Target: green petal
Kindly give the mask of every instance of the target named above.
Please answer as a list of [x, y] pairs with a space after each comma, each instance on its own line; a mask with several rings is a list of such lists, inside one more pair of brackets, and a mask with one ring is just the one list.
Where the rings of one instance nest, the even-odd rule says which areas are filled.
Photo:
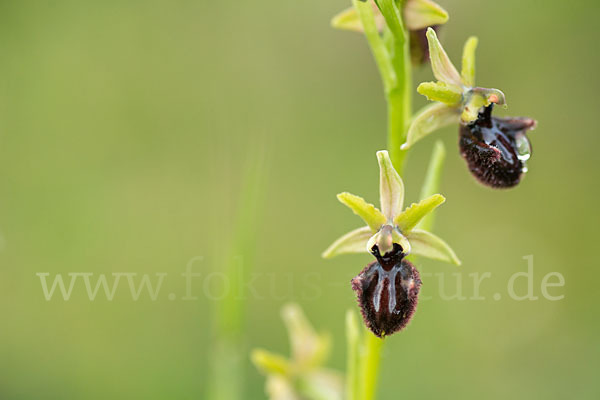
[[417, 30], [436, 25], [440, 25], [446, 23], [449, 18], [448, 13], [438, 4], [430, 0], [407, 0], [404, 6], [403, 13], [406, 26], [409, 30]]
[[372, 232], [377, 232], [382, 225], [386, 223], [386, 217], [373, 205], [368, 203], [361, 197], [345, 192], [337, 195], [338, 200], [347, 206], [367, 224], [371, 228]]
[[477, 47], [478, 41], [477, 37], [470, 37], [466, 42], [463, 49], [462, 64], [461, 76], [463, 82], [466, 86], [470, 87], [474, 86], [475, 82], [475, 52]]
[[403, 212], [397, 216], [394, 222], [398, 228], [404, 235], [408, 235], [413, 228], [428, 214], [440, 205], [445, 202], [445, 197], [439, 194], [435, 194], [417, 203], [414, 203]]
[[423, 82], [418, 86], [417, 91], [428, 98], [429, 100], [441, 102], [450, 106], [457, 106], [462, 100], [462, 90], [460, 87], [446, 84], [442, 82]]
[[432, 28], [428, 28], [426, 35], [428, 40], [430, 55], [430, 59], [433, 72], [436, 79], [450, 85], [461, 86], [462, 82], [460, 76], [439, 41], [435, 32]]
[[448, 125], [459, 122], [459, 115], [457, 110], [446, 105], [445, 104], [436, 102], [425, 107], [416, 114], [409, 127], [406, 142], [400, 147], [404, 150], [409, 148], [415, 143], [431, 133]]
[[447, 243], [437, 236], [427, 231], [417, 229], [413, 229], [407, 236], [408, 240], [410, 241], [412, 250], [410, 254], [418, 255], [434, 259], [452, 263], [459, 266], [461, 263], [455, 253]]
[[352, 231], [336, 240], [328, 249], [323, 252], [322, 257], [325, 258], [331, 258], [340, 254], [353, 253], [361, 253], [367, 251], [367, 243], [369, 239], [373, 234], [371, 227], [365, 226]]
[[404, 185], [402, 180], [394, 168], [391, 161], [388, 151], [377, 151], [377, 157], [380, 169], [380, 196], [381, 210], [387, 221], [392, 221], [395, 216], [401, 212], [404, 199]]

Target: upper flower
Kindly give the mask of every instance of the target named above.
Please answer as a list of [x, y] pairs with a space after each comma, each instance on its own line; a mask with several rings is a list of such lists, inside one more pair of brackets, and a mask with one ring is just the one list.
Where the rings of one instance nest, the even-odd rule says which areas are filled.
[[392, 250], [395, 244], [399, 245], [405, 255], [414, 254], [445, 261], [459, 265], [460, 261], [448, 244], [432, 233], [416, 228], [422, 219], [445, 201], [444, 197], [439, 194], [433, 195], [403, 210], [404, 196], [404, 186], [401, 178], [393, 167], [387, 151], [378, 151], [377, 156], [380, 169], [380, 209], [368, 203], [362, 198], [346, 192], [337, 195], [339, 201], [347, 206], [365, 222], [367, 226], [359, 228], [348, 233], [337, 240], [323, 253], [323, 257], [328, 258], [344, 253], [373, 252], [375, 245], [380, 253], [384, 255]]
[[430, 28], [427, 32], [432, 70], [437, 82], [425, 82], [418, 85], [417, 92], [436, 102], [425, 107], [415, 116], [409, 128], [406, 141], [401, 149], [407, 149], [419, 140], [436, 130], [453, 123], [463, 122], [467, 124], [477, 120], [480, 110], [493, 103], [505, 105], [506, 103], [504, 94], [499, 89], [475, 87], [475, 52], [478, 41], [476, 37], [470, 37], [465, 44], [463, 51], [462, 66], [461, 74], [458, 72], [440, 43], [434, 30]]
[[[429, 27], [445, 24], [449, 18], [448, 13], [440, 6], [436, 3], [430, 0], [405, 0], [402, 6], [402, 20], [410, 34], [411, 58], [415, 64], [419, 64], [423, 62], [427, 59], [427, 48], [423, 45], [425, 40], [424, 35], [425, 29]], [[350, 7], [336, 15], [332, 20], [332, 24], [335, 28], [360, 32], [364, 32], [365, 29], [361, 20], [357, 7]], [[374, 0], [359, 0], [363, 2], [368, 1], [372, 6], [373, 21], [378, 32], [383, 32], [386, 27], [385, 19], [378, 6]]]

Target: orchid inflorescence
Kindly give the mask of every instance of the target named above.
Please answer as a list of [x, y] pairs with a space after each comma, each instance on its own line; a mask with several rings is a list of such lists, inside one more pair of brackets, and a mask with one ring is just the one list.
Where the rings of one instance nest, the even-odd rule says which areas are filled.
[[[423, 191], [423, 199], [404, 208], [404, 184], [400, 175], [407, 151], [423, 138], [444, 127], [457, 124], [459, 133], [459, 151], [470, 171], [480, 183], [493, 188], [509, 188], [518, 184], [527, 170], [526, 162], [531, 157], [531, 145], [526, 133], [537, 125], [531, 118], [503, 118], [491, 116], [495, 105], [506, 106], [505, 94], [498, 89], [475, 86], [475, 53], [478, 43], [477, 37], [469, 37], [464, 46], [460, 73], [451, 61], [435, 33], [448, 19], [448, 12], [431, 0], [352, 0], [353, 6], [333, 17], [332, 24], [335, 28], [365, 33], [381, 76], [388, 107], [388, 151], [378, 151], [380, 204], [379, 208], [360, 197], [346, 192], [337, 195], [338, 200], [360, 217], [365, 225], [345, 234], [328, 247], [321, 256], [329, 258], [348, 253], [368, 253], [375, 257], [351, 282], [366, 326], [375, 336], [368, 334], [375, 341], [406, 328], [415, 312], [422, 283], [420, 273], [413, 264], [416, 257], [424, 257], [460, 265], [460, 261], [450, 246], [438, 236], [430, 232], [432, 212], [447, 200], [440, 194], [436, 194], [444, 145], [437, 143]], [[321, 368], [323, 339], [318, 339], [313, 331], [301, 328], [305, 334], [304, 355], [294, 349], [292, 360], [288, 360], [261, 350], [253, 353], [253, 360], [269, 377], [267, 386], [271, 399], [303, 399], [307, 388], [331, 388], [335, 379], [326, 379], [327, 385], [319, 386], [314, 378], [324, 372]], [[436, 81], [421, 83], [416, 90], [433, 102], [412, 116], [411, 101], [412, 79], [409, 62], [418, 65], [429, 60]], [[350, 377], [357, 373], [349, 368], [347, 399], [373, 398], [374, 386], [370, 386], [376, 373], [365, 369], [357, 389]], [[363, 356], [378, 361], [376, 344]], [[349, 332], [349, 343], [357, 342], [356, 335]], [[308, 396], [306, 398], [335, 398], [331, 397]]]

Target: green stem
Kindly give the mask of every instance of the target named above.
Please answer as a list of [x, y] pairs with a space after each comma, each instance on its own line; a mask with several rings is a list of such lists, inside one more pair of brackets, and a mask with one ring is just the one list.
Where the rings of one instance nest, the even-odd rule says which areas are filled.
[[[399, 148], [406, 140], [408, 128], [412, 114], [412, 78], [409, 36], [402, 19], [403, 0], [377, 0], [377, 4], [386, 22], [385, 40], [381, 39], [378, 34], [374, 38], [372, 24], [369, 20], [371, 16], [364, 12], [361, 18], [370, 45], [375, 57], [384, 85], [388, 109], [388, 137], [387, 141], [389, 154], [395, 169], [402, 176], [407, 152]], [[361, 400], [372, 400], [376, 398], [378, 373], [383, 345], [383, 340], [368, 332], [365, 339], [365, 352], [361, 367], [362, 387]]]
[[403, 6], [402, 2], [395, 3], [394, 0], [379, 0], [380, 8], [386, 21], [387, 28], [391, 34], [392, 40], [389, 40], [388, 49], [393, 67], [395, 79], [395, 86], [386, 92], [386, 97], [388, 108], [388, 150], [393, 164], [398, 173], [402, 176], [405, 158], [407, 152], [399, 148], [405, 142], [412, 113], [412, 77], [409, 36], [402, 19], [400, 10]]
[[384, 340], [377, 337], [369, 331], [365, 336], [365, 344], [363, 357], [361, 365], [362, 387], [361, 400], [373, 400], [376, 398], [377, 390], [377, 382], [378, 378], [382, 347], [383, 349]]
[[[387, 98], [388, 114], [388, 137], [387, 142], [388, 149], [392, 163], [397, 172], [402, 176], [403, 175], [404, 163], [408, 151], [399, 149], [406, 140], [406, 135], [411, 116], [411, 103], [409, 90], [394, 90], [388, 94]], [[410, 76], [404, 80], [410, 82]]]

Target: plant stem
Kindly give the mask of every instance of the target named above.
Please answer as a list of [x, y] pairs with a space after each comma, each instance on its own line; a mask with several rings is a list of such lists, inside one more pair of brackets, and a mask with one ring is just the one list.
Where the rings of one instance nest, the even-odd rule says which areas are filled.
[[365, 334], [365, 343], [361, 366], [362, 386], [361, 400], [373, 400], [376, 398], [377, 390], [377, 383], [382, 350], [384, 342], [383, 339], [378, 338], [369, 331]]
[[[402, 19], [402, 8], [405, 1], [387, 0], [377, 0], [376, 2], [386, 22], [386, 30], [384, 34], [386, 51], [384, 58], [381, 54], [381, 39], [373, 38], [372, 32], [365, 31], [380, 70], [385, 89], [388, 111], [388, 130], [387, 145], [392, 163], [398, 174], [402, 177], [407, 152], [399, 147], [406, 141], [407, 132], [412, 114], [412, 77], [409, 36]], [[361, 400], [372, 400], [376, 398], [377, 388], [377, 381], [383, 345], [383, 340], [368, 332], [365, 339], [365, 353], [362, 362], [362, 374], [363, 383]], [[391, 63], [392, 71], [386, 68]], [[366, 18], [362, 18], [364, 24]]]
[[405, 142], [407, 129], [410, 119], [410, 94], [403, 90], [394, 90], [387, 96], [388, 116], [388, 136], [387, 143], [388, 149], [392, 163], [397, 172], [402, 176], [403, 174], [404, 162], [406, 157], [407, 151], [400, 149], [401, 145]]

